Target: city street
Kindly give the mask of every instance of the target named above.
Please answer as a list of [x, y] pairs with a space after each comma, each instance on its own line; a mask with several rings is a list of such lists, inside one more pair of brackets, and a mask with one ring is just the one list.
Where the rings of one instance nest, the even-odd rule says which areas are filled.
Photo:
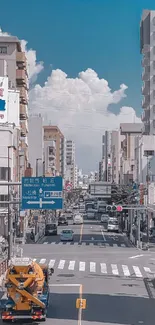
[[[45, 237], [40, 244], [24, 245], [24, 256], [30, 256], [39, 263], [48, 263], [50, 267], [54, 267], [54, 274], [51, 279], [50, 284], [50, 289], [51, 293], [48, 317], [45, 324], [65, 325], [70, 324], [86, 325], [90, 324], [97, 325], [101, 324], [108, 325], [125, 325], [129, 324], [136, 325], [140, 324], [147, 325], [152, 325], [154, 321], [154, 305], [155, 289], [152, 283], [152, 279], [155, 273], [155, 262], [151, 260], [148, 252], [142, 252], [131, 246], [124, 234], [107, 233], [99, 223], [91, 221], [85, 221], [84, 225], [77, 226], [70, 223], [68, 227], [74, 230], [75, 238], [74, 243], [61, 243], [58, 236]], [[76, 309], [76, 299], [80, 297], [86, 300], [86, 309], [80, 310]], [[60, 233], [61, 229], [66, 228], [66, 226], [62, 227], [58, 227]]]

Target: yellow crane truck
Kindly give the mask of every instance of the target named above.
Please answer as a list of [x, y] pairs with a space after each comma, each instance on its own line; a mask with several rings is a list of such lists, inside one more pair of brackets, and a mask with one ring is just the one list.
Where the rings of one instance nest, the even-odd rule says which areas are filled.
[[1, 299], [1, 317], [4, 322], [13, 322], [17, 320], [19, 321], [21, 320], [24, 324], [24, 320], [41, 321], [46, 321], [47, 310], [49, 301], [49, 278], [54, 272], [53, 268], [49, 269], [47, 265], [40, 265], [38, 264], [30, 258], [18, 257], [13, 257], [11, 261], [6, 273], [5, 283], [6, 293]]

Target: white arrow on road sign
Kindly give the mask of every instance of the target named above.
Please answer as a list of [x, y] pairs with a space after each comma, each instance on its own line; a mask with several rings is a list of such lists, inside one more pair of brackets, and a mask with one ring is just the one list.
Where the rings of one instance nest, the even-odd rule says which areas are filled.
[[48, 201], [42, 201], [41, 197], [39, 201], [29, 201], [26, 203], [30, 205], [33, 204], [39, 204], [40, 208], [42, 208], [43, 204], [53, 204], [56, 202], [54, 201], [53, 200], [49, 202], [50, 201], [46, 202]]
[[41, 187], [39, 190], [40, 195], [41, 194], [42, 194], [43, 191]]

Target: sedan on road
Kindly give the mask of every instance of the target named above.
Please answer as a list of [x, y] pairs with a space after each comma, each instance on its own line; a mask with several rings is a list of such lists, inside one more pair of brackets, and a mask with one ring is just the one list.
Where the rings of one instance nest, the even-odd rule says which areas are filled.
[[53, 235], [57, 235], [57, 227], [56, 223], [51, 224], [53, 223], [49, 224], [46, 224], [45, 229], [45, 236]]
[[58, 226], [61, 225], [68, 225], [68, 222], [66, 217], [64, 216], [60, 216], [58, 220]]
[[74, 232], [70, 229], [66, 229], [62, 230], [62, 231], [60, 235], [60, 240], [63, 241], [73, 241], [74, 239]]

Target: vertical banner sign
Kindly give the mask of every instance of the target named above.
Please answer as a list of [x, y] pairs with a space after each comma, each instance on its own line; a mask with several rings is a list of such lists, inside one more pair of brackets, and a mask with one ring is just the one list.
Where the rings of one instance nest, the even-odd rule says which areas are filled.
[[141, 183], [140, 186], [140, 205], [144, 205], [144, 184]]
[[8, 77], [0, 77], [0, 123], [4, 123], [8, 122], [7, 110], [8, 98]]

